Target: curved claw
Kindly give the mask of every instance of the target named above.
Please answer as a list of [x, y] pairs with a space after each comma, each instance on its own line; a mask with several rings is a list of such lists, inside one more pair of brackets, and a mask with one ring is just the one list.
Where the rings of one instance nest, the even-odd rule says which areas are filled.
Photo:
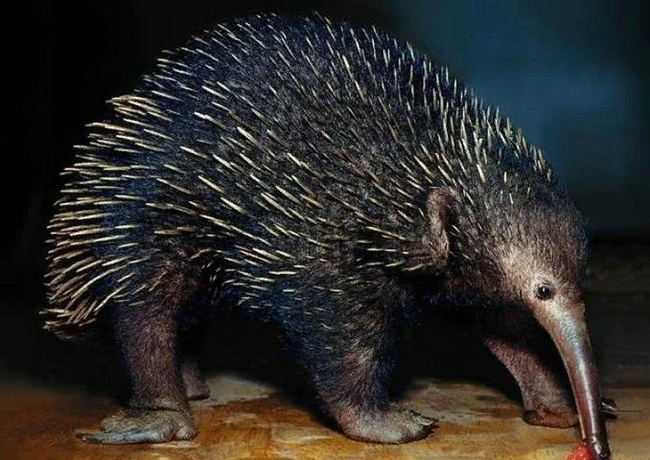
[[614, 400], [609, 398], [601, 398], [600, 407], [601, 412], [609, 419], [617, 419], [618, 417], [617, 413], [618, 409]]
[[436, 428], [439, 420], [434, 418], [423, 415], [413, 411], [415, 418], [422, 426]]
[[157, 443], [170, 441], [174, 438], [173, 433], [167, 440], [161, 431], [152, 430], [138, 431], [115, 432], [100, 431], [96, 432], [80, 432], [75, 434], [76, 437], [85, 442], [95, 444], [125, 444], [148, 443]]

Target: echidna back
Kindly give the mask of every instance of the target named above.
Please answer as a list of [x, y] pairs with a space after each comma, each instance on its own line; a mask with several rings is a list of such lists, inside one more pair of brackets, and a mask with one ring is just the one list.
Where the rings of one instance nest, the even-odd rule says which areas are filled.
[[550, 177], [542, 157], [496, 115], [470, 96], [459, 83], [409, 47], [379, 33], [321, 19], [289, 20], [273, 16], [257, 16], [204, 32], [160, 59], [154, 72], [144, 78], [133, 93], [113, 99], [105, 122], [92, 124], [87, 144], [78, 148], [76, 163], [65, 171], [68, 179], [51, 225], [52, 235], [48, 281], [51, 305], [49, 327], [60, 332], [70, 326], [91, 324], [107, 303], [139, 304], [146, 294], [165, 286], [174, 270], [214, 280], [218, 270], [222, 281], [237, 290], [242, 303], [258, 306], [261, 293], [280, 278], [295, 275], [316, 260], [346, 257], [356, 264], [411, 270], [424, 264], [417, 248], [423, 220], [422, 207], [431, 186], [453, 186], [472, 206], [507, 169], [541, 183]]

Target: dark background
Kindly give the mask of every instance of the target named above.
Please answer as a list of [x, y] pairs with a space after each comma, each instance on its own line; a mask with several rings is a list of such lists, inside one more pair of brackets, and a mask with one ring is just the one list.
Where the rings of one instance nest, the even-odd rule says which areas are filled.
[[5, 62], [16, 81], [4, 88], [10, 98], [18, 97], [18, 106], [9, 117], [19, 125], [7, 133], [5, 153], [5, 227], [9, 232], [1, 266], [4, 280], [39, 283], [43, 265], [45, 229], [60, 182], [57, 172], [72, 161], [72, 145], [83, 142], [84, 125], [103, 117], [105, 100], [130, 90], [139, 76], [150, 70], [161, 49], [182, 45], [189, 35], [229, 17], [266, 10], [295, 13], [317, 9], [333, 17], [367, 25], [373, 24], [411, 42], [448, 67], [488, 102], [494, 104], [523, 129], [529, 140], [543, 149], [589, 219], [590, 234], [596, 239], [647, 238], [650, 234], [650, 86], [646, 2], [623, 2], [588, 0], [515, 1], [421, 0], [250, 1], [224, 2], [213, 0], [117, 0], [109, 1], [26, 2], [18, 14], [5, 15], [9, 23], [18, 18], [18, 30], [7, 45], [11, 58]]

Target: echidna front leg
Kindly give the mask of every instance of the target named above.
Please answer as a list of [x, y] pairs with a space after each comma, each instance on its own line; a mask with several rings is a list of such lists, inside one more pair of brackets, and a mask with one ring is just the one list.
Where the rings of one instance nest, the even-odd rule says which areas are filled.
[[358, 441], [392, 444], [398, 444], [410, 442], [422, 439], [431, 433], [435, 427], [436, 420], [422, 415], [412, 410], [399, 406], [391, 405], [372, 410], [344, 403], [330, 407], [330, 411], [334, 414], [339, 424], [347, 437]]
[[[394, 338], [388, 327], [382, 330], [376, 330], [377, 326], [360, 323], [355, 324], [352, 332], [360, 335], [355, 337], [344, 332], [347, 325], [330, 321], [328, 325], [334, 332], [320, 332], [327, 335], [326, 340], [322, 343], [323, 349], [310, 351], [311, 358], [318, 362], [318, 367], [313, 372], [320, 398], [347, 437], [360, 441], [396, 444], [418, 440], [427, 436], [434, 428], [435, 420], [390, 403], [388, 399], [388, 382], [393, 359], [391, 342]], [[365, 340], [358, 340], [368, 333], [367, 327], [376, 329]]]
[[290, 335], [293, 342], [298, 344], [301, 360], [311, 375], [319, 397], [328, 413], [332, 416], [347, 437], [360, 441], [393, 444], [404, 443], [424, 438], [434, 429], [435, 420], [390, 403], [388, 396], [389, 379], [394, 363], [394, 350], [400, 330], [399, 324], [404, 308], [402, 294], [385, 285], [381, 281], [357, 283], [354, 289], [330, 279], [332, 295], [326, 293], [328, 285], [319, 285], [323, 290], [311, 294], [304, 292], [304, 304], [297, 308], [296, 316], [290, 319]]
[[[327, 333], [326, 341], [321, 336], [313, 346], [324, 347], [320, 349], [312, 348], [309, 355], [316, 365], [310, 368], [320, 398], [329, 414], [333, 417], [347, 437], [360, 441], [395, 444], [410, 442], [424, 438], [433, 430], [435, 421], [414, 411], [389, 403], [387, 387], [392, 361], [391, 350], [386, 346], [390, 330], [377, 331], [376, 342], [367, 342], [363, 344], [346, 334], [336, 337], [336, 333], [343, 332], [345, 325], [330, 322], [329, 327], [338, 332]], [[357, 333], [363, 335], [364, 324], [357, 324]]]
[[520, 388], [524, 407], [523, 418], [528, 424], [560, 428], [567, 428], [577, 425], [578, 421], [577, 413], [571, 403], [571, 394], [568, 388], [565, 388], [559, 380], [557, 374], [540, 355], [539, 351], [522, 341], [510, 341], [492, 337], [484, 337], [484, 343], [492, 352], [506, 367], [516, 380]]
[[101, 431], [94, 433], [81, 433], [77, 436], [86, 442], [108, 444], [151, 443], [190, 439], [195, 436], [196, 430], [185, 392], [178, 361], [177, 327], [176, 320], [170, 309], [149, 307], [145, 305], [120, 307], [114, 309], [115, 338], [123, 359], [130, 381], [132, 395], [129, 404], [129, 408], [105, 419], [102, 424]]

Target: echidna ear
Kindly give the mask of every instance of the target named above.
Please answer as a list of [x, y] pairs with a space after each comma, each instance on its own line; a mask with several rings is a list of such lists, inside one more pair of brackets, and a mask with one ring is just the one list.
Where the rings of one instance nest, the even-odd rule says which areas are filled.
[[450, 244], [449, 243], [448, 224], [451, 213], [455, 195], [449, 187], [437, 187], [430, 190], [426, 204], [426, 215], [428, 223], [428, 227], [425, 231], [423, 241], [432, 258], [432, 264], [437, 268], [441, 268], [446, 265], [448, 258]]

